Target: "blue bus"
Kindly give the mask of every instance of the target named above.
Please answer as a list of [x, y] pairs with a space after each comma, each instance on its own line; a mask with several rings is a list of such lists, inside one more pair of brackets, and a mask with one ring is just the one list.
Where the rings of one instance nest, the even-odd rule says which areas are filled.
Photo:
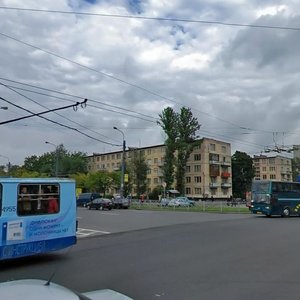
[[10, 259], [55, 251], [68, 247], [76, 243], [76, 206], [75, 181], [67, 179], [47, 178], [0, 178], [0, 260]]
[[251, 195], [252, 197], [250, 209], [254, 214], [261, 213], [267, 216], [278, 215], [285, 217], [292, 215], [300, 216], [300, 182], [269, 181], [265, 181], [253, 181]]

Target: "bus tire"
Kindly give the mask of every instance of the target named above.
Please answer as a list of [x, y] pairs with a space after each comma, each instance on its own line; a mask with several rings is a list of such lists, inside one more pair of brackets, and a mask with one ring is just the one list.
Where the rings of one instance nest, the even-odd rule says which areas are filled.
[[290, 215], [290, 209], [288, 207], [284, 207], [286, 208], [283, 208], [282, 215], [284, 217], [289, 217]]

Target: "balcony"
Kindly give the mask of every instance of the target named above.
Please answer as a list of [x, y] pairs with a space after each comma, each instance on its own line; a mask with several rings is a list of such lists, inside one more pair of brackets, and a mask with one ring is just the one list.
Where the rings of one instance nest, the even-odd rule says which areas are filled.
[[228, 178], [232, 175], [228, 172], [222, 172], [221, 175], [222, 178]]
[[218, 188], [219, 184], [217, 183], [210, 183], [209, 186], [212, 190], [213, 189]]
[[231, 188], [231, 184], [229, 183], [222, 183], [221, 186], [221, 188]]
[[220, 163], [220, 161], [216, 160], [209, 160], [209, 163], [212, 165], [219, 165]]

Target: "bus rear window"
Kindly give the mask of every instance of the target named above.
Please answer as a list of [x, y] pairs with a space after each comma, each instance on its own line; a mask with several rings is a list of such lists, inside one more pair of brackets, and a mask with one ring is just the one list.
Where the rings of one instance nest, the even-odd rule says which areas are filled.
[[20, 184], [18, 188], [18, 199], [17, 212], [19, 216], [30, 215], [53, 214], [58, 213], [60, 208], [60, 190], [58, 184], [29, 184]]

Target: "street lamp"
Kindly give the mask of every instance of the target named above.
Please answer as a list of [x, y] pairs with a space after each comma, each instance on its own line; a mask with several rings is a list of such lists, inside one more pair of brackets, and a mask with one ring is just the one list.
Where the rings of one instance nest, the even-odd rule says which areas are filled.
[[7, 168], [7, 172], [9, 176], [10, 173], [10, 165], [11, 165], [10, 161], [8, 157], [3, 155], [0, 155], [0, 157], [6, 158], [8, 161]]
[[55, 169], [55, 177], [58, 177], [58, 146], [50, 142], [46, 141], [44, 142], [47, 144], [49, 144], [55, 147], [55, 154], [56, 158]]
[[125, 164], [125, 154], [126, 144], [124, 132], [119, 129], [115, 126], [112, 128], [118, 131], [122, 134], [123, 140], [122, 158], [121, 171], [121, 180], [120, 193], [120, 197], [123, 198], [124, 196], [124, 182]]

